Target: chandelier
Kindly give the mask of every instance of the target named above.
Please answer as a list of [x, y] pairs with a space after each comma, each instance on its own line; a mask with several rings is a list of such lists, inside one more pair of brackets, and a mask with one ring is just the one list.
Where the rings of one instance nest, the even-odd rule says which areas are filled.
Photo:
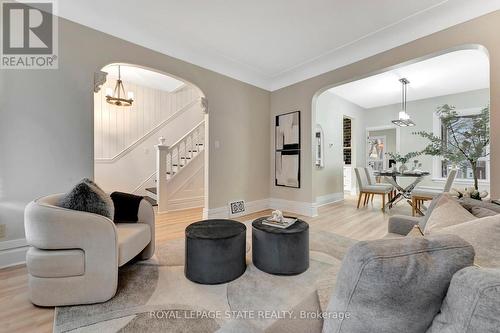
[[405, 78], [403, 78], [398, 81], [402, 83], [402, 95], [401, 110], [398, 115], [398, 119], [391, 121], [396, 125], [402, 127], [410, 127], [415, 126], [415, 123], [411, 120], [409, 115], [407, 112], [407, 85], [411, 82]]
[[110, 88], [106, 88], [106, 102], [113, 105], [118, 106], [131, 106], [133, 102], [133, 96], [134, 98], [133, 92], [129, 91], [127, 94], [127, 98], [125, 98], [125, 91], [123, 83], [121, 79], [121, 72], [120, 65], [118, 65], [118, 79], [116, 82], [114, 90]]

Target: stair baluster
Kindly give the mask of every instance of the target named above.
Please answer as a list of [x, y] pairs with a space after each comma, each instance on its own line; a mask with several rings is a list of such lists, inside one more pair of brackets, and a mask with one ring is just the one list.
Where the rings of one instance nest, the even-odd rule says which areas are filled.
[[197, 155], [204, 149], [204, 145], [202, 133], [204, 133], [204, 120], [196, 126], [176, 142], [170, 146], [165, 145], [163, 141], [160, 141], [160, 144], [156, 146], [157, 150], [156, 177], [157, 175], [156, 189], [158, 208], [158, 212], [163, 212], [168, 210], [167, 203], [168, 194], [167, 189], [168, 184], [167, 180], [171, 179], [181, 171], [181, 167], [186, 166]]

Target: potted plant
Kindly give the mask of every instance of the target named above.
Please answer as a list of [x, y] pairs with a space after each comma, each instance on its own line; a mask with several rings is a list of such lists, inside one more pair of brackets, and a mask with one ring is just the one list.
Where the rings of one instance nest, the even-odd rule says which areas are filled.
[[489, 106], [484, 107], [477, 116], [467, 118], [470, 121], [463, 121], [464, 117], [460, 117], [453, 106], [446, 104], [438, 107], [436, 113], [440, 119], [445, 133], [448, 133], [446, 141], [430, 132], [422, 131], [412, 133], [429, 140], [430, 142], [421, 153], [433, 156], [441, 156], [447, 161], [457, 166], [470, 166], [472, 170], [474, 182], [474, 189], [478, 191], [478, 175], [477, 168], [478, 160], [489, 155], [490, 132], [489, 111]]

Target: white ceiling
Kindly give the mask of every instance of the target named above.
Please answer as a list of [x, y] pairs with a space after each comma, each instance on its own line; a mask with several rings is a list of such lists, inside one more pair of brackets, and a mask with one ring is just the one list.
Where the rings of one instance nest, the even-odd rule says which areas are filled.
[[483, 50], [462, 50], [445, 54], [406, 66], [395, 69], [363, 79], [352, 82], [330, 89], [329, 91], [364, 108], [372, 108], [401, 102], [401, 96], [402, 86], [398, 79], [407, 78], [411, 83], [407, 86], [407, 100], [410, 101], [480, 89], [489, 88], [489, 58]]
[[[149, 70], [134, 66], [130, 66], [121, 64], [120, 66], [121, 78], [124, 82], [128, 82], [142, 86], [164, 91], [171, 92], [183, 86], [185, 83], [172, 77]], [[118, 78], [118, 64], [112, 64], [105, 67], [101, 70], [108, 73], [107, 80]]]
[[269, 90], [274, 90], [359, 60], [484, 14], [500, 9], [500, 0], [420, 0], [416, 1], [388, 0], [233, 0], [229, 1], [217, 0], [151, 0], [147, 1], [127, 0], [66, 0], [58, 2], [60, 16], [172, 56]]

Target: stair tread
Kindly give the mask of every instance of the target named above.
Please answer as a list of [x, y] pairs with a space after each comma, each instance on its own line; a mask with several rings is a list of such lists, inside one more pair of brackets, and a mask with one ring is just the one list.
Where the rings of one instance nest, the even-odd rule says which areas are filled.
[[156, 200], [148, 196], [144, 196], [143, 198], [150, 203], [151, 203], [152, 206], [156, 206], [158, 205]]
[[150, 192], [154, 194], [157, 194], [157, 188], [155, 187], [149, 187], [151, 188], [146, 188], [146, 191]]

